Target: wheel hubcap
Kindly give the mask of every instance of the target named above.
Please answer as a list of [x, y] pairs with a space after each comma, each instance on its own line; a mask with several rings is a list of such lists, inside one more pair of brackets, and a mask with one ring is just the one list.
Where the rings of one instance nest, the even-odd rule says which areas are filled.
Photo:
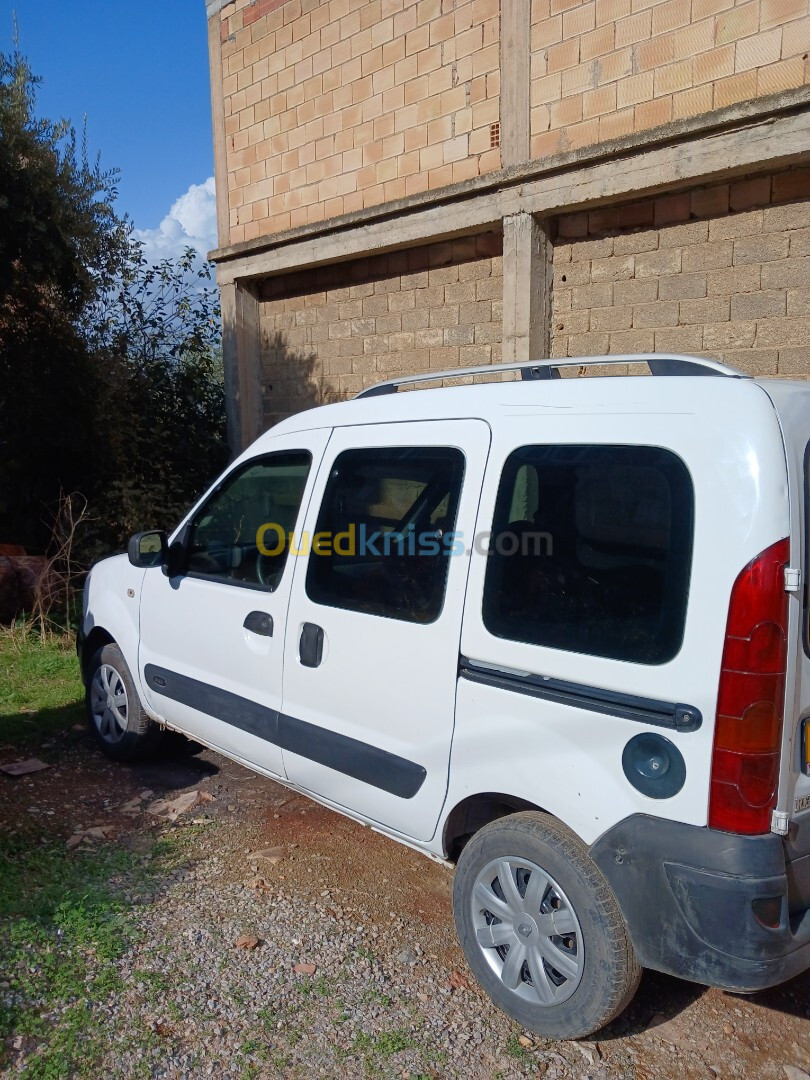
[[127, 731], [127, 716], [128, 702], [126, 688], [118, 671], [109, 664], [102, 664], [92, 678], [90, 690], [90, 704], [93, 721], [100, 735], [106, 742], [117, 743]]
[[582, 978], [584, 955], [581, 927], [567, 896], [552, 876], [532, 862], [512, 857], [495, 860], [486, 865], [476, 878], [472, 896], [472, 916], [478, 945], [486, 962], [507, 990], [530, 1004], [545, 1006], [559, 1005], [574, 993]]

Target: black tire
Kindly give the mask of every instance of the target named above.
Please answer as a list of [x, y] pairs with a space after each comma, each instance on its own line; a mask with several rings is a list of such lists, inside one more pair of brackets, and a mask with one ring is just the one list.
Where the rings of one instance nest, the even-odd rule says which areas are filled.
[[90, 730], [104, 753], [112, 759], [121, 762], [128, 762], [153, 754], [161, 738], [161, 729], [144, 711], [129, 669], [119, 647], [114, 642], [103, 646], [93, 657], [89, 666], [85, 697], [86, 711]]
[[[454, 916], [459, 939], [473, 973], [496, 1005], [525, 1028], [550, 1038], [572, 1039], [586, 1037], [607, 1024], [630, 1003], [642, 975], [617, 901], [607, 882], [578, 838], [557, 820], [538, 812], [523, 812], [492, 822], [473, 836], [459, 858], [453, 889]], [[530, 903], [524, 902], [531, 887]]]

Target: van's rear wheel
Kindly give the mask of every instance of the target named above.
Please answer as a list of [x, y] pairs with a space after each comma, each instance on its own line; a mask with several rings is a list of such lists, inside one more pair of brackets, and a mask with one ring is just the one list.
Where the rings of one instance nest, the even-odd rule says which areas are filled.
[[160, 738], [160, 728], [143, 709], [128, 667], [119, 647], [113, 642], [102, 647], [91, 660], [88, 672], [86, 695], [86, 708], [90, 729], [105, 754], [114, 760], [130, 761], [149, 754], [155, 749]]
[[609, 885], [579, 840], [560, 823], [540, 813], [527, 812], [500, 819], [480, 830], [463, 849], [456, 872], [453, 899], [456, 928], [470, 967], [495, 1004], [528, 1029], [549, 1037], [574, 1038], [590, 1035], [623, 1011], [635, 992], [642, 974], [617, 903]]

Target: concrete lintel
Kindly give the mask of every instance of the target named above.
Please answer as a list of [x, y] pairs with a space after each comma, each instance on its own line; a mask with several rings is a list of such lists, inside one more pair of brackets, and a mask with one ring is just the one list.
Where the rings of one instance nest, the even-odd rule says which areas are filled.
[[221, 303], [223, 330], [223, 353], [226, 399], [226, 419], [230, 452], [235, 456], [258, 436], [262, 428], [262, 404], [259, 305], [256, 294], [244, 283], [230, 283], [221, 287]]
[[543, 217], [679, 189], [786, 167], [810, 159], [810, 110], [802, 110], [685, 143], [668, 144], [622, 157], [562, 168], [519, 186], [505, 186], [489, 192], [475, 192], [473, 196], [448, 196], [444, 202], [408, 213], [389, 211], [381, 221], [331, 227], [316, 235], [281, 241], [254, 253], [239, 254], [217, 264], [217, 280], [221, 283], [349, 260], [498, 227], [504, 217], [523, 212]]
[[774, 112], [774, 100], [767, 111], [745, 107], [722, 110], [726, 125], [706, 125], [698, 125], [674, 138], [670, 127], [633, 137], [522, 166], [414, 197], [211, 253], [221, 283], [244, 277], [261, 276], [301, 267], [320, 265], [468, 233], [496, 224], [506, 215], [523, 211], [541, 216], [692, 185], [781, 167], [807, 159], [810, 137], [810, 88], [779, 95], [782, 111]]
[[520, 212], [503, 219], [503, 320], [502, 357], [504, 362], [519, 362], [532, 360], [549, 355], [550, 341], [551, 283], [551, 259], [552, 245], [542, 223], [529, 213]]

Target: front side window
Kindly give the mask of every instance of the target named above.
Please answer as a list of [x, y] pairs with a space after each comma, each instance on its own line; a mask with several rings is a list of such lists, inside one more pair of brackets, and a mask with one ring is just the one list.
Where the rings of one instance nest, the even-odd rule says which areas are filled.
[[247, 464], [229, 475], [196, 516], [191, 524], [187, 570], [191, 574], [247, 586], [276, 589], [281, 579], [312, 459], [310, 454], [304, 451], [276, 454]]
[[561, 445], [524, 447], [511, 454], [505, 464], [497, 498], [485, 580], [483, 615], [486, 628], [497, 637], [574, 652], [646, 664], [664, 664], [680, 650], [684, 630], [691, 564], [694, 509], [693, 484], [684, 463], [671, 452], [656, 447]]
[[312, 544], [306, 584], [308, 597], [320, 604], [419, 623], [433, 622], [441, 612], [464, 468], [464, 454], [453, 448], [404, 447], [351, 450], [338, 455], [328, 480]]

